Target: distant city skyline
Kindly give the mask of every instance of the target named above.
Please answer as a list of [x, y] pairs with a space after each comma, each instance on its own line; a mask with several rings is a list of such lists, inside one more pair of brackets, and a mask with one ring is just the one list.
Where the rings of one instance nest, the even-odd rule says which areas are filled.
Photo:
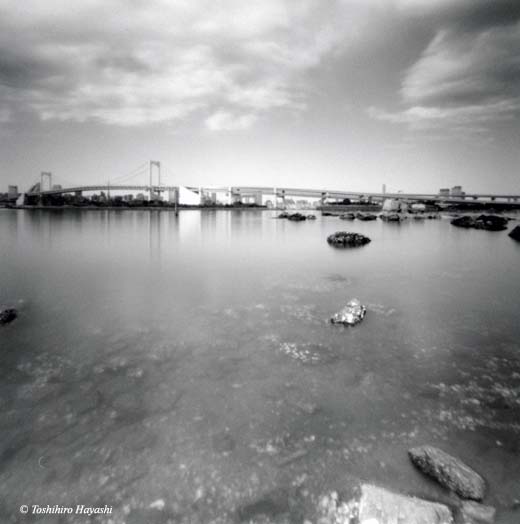
[[315, 0], [209, 1], [155, 1], [90, 0], [72, 5], [62, 0], [16, 2], [0, 0], [0, 193], [13, 183], [23, 191], [39, 179], [41, 171], [51, 171], [56, 183], [99, 183], [127, 173], [150, 160], [160, 160], [166, 185], [260, 185], [379, 192], [384, 183], [389, 191], [434, 193], [460, 184], [469, 193], [520, 193], [520, 2], [507, 0], [337, 0], [325, 3]]

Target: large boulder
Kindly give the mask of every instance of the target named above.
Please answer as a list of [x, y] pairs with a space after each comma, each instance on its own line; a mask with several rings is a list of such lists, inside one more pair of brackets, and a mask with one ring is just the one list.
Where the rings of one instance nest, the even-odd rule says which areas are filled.
[[341, 231], [342, 232], [337, 232], [328, 236], [326, 241], [331, 245], [338, 247], [357, 247], [362, 246], [370, 242], [370, 238], [360, 234]]
[[347, 305], [338, 312], [333, 315], [330, 321], [334, 324], [338, 323], [348, 325], [354, 325], [362, 321], [366, 313], [366, 307], [360, 303], [359, 299], [353, 299], [348, 302]]
[[18, 315], [18, 314], [17, 310], [13, 308], [6, 308], [8, 309], [1, 310], [0, 313], [0, 325], [4, 325], [9, 323], [16, 319]]
[[481, 501], [485, 495], [486, 485], [484, 479], [476, 472], [460, 460], [452, 456], [438, 448], [426, 445], [410, 449], [408, 453], [413, 464], [424, 473], [438, 481], [443, 486], [458, 494], [461, 498]]
[[513, 228], [509, 234], [510, 237], [517, 241], [520, 241], [520, 226], [516, 226], [514, 229]]
[[396, 523], [411, 524], [453, 524], [453, 516], [450, 509], [445, 505], [416, 498], [393, 493], [385, 489], [370, 484], [366, 484], [361, 486], [361, 497], [359, 501], [358, 520], [359, 524], [392, 524]]

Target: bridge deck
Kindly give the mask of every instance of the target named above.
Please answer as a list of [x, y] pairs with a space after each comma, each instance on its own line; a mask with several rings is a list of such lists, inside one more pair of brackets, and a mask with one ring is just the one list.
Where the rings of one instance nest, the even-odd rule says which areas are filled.
[[[207, 192], [226, 192], [236, 196], [244, 196], [259, 193], [270, 195], [316, 198], [357, 198], [362, 197], [376, 199], [394, 198], [408, 200], [423, 200], [439, 202], [464, 203], [475, 201], [492, 201], [497, 200], [516, 201], [520, 199], [520, 195], [488, 194], [466, 194], [462, 197], [422, 193], [383, 193], [312, 189], [275, 187], [267, 186], [232, 186], [228, 187], [186, 187], [198, 193], [201, 189]], [[26, 193], [27, 195], [38, 196], [97, 191], [128, 191], [153, 192], [173, 190], [178, 186], [123, 185], [108, 185], [89, 185], [55, 189], [39, 192]]]

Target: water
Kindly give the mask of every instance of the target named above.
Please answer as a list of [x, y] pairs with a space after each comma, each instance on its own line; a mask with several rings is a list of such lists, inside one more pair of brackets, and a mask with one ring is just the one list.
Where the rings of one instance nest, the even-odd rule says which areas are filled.
[[[444, 220], [405, 223], [345, 222], [329, 216], [304, 224], [272, 219], [270, 211], [184, 211], [179, 214], [142, 211], [0, 211], [0, 306], [19, 306], [20, 316], [12, 325], [0, 329], [1, 368], [0, 421], [0, 522], [20, 522], [20, 504], [113, 506], [113, 514], [96, 522], [147, 522], [221, 523], [265, 518], [270, 522], [301, 522], [304, 516], [314, 522], [316, 503], [321, 495], [335, 489], [346, 495], [359, 481], [370, 481], [393, 490], [449, 502], [448, 495], [414, 469], [405, 453], [410, 446], [431, 443], [463, 459], [486, 477], [490, 488], [486, 502], [498, 508], [498, 522], [518, 522], [520, 511], [512, 508], [520, 497], [520, 400], [519, 245], [502, 233], [457, 229]], [[356, 296], [369, 308], [363, 323], [350, 329], [327, 323], [331, 315]], [[327, 234], [344, 229], [367, 234], [373, 241], [360, 249], [336, 250], [326, 243]], [[41, 522], [68, 522], [55, 516], [42, 518]], [[70, 522], [89, 522], [86, 517], [75, 516]]]

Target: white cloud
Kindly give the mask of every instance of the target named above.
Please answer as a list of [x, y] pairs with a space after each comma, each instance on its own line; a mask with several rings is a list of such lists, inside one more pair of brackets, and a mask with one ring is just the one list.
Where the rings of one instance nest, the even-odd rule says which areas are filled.
[[406, 108], [399, 111], [390, 112], [375, 108], [369, 109], [369, 115], [376, 119], [409, 126], [413, 130], [452, 129], [469, 133], [483, 133], [496, 123], [520, 118], [520, 61], [517, 56], [520, 45], [520, 23], [501, 26], [486, 27], [460, 33], [450, 28], [440, 29], [419, 58], [405, 74], [401, 89], [402, 100]]
[[[262, 113], [277, 110], [302, 111], [305, 107], [306, 92], [302, 87], [302, 77], [333, 50], [351, 39], [365, 14], [358, 0], [352, 0], [348, 9], [338, 1], [325, 9], [319, 0], [273, 0], [177, 1], [155, 0], [147, 1], [89, 0], [72, 4], [64, 0], [49, 0], [44, 3], [33, 0], [20, 2], [0, 0], [0, 54], [4, 57], [0, 64], [0, 103], [8, 104], [11, 110], [33, 110], [43, 119], [73, 120], [80, 121], [95, 119], [109, 124], [136, 125], [182, 119], [201, 112], [208, 114], [217, 106], [230, 114], [256, 115], [254, 119], [249, 116], [237, 126], [245, 129]], [[341, 16], [346, 8], [349, 18]]]
[[251, 114], [235, 115], [223, 110], [219, 110], [206, 119], [205, 123], [207, 128], [212, 131], [221, 131], [242, 130], [251, 127], [257, 119], [256, 114]]

